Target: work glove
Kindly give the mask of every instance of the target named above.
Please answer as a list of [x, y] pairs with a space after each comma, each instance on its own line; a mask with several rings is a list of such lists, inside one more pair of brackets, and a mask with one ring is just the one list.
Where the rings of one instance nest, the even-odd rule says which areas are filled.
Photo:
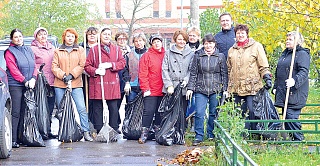
[[28, 88], [29, 88], [33, 89], [35, 86], [35, 82], [37, 81], [33, 78], [30, 79], [30, 80], [25, 83], [25, 87]]
[[126, 82], [124, 89], [125, 93], [125, 94], [129, 95], [131, 91], [131, 86], [129, 82]]
[[169, 86], [167, 89], [167, 93], [170, 95], [174, 93], [174, 87], [173, 86]]
[[67, 83], [67, 88], [72, 89], [72, 87], [71, 84], [72, 86], [71, 81], [73, 80], [69, 80]]
[[226, 91], [224, 91], [223, 94], [224, 97], [225, 95], [225, 98], [229, 98], [230, 96], [230, 94]]
[[186, 98], [187, 100], [191, 100], [192, 98], [193, 91], [191, 90], [187, 90], [186, 94]]
[[273, 93], [275, 96], [276, 92], [276, 89], [273, 89], [272, 91], [272, 95]]
[[146, 97], [151, 95], [151, 91], [149, 90], [148, 90], [144, 92], [143, 96]]
[[271, 76], [270, 74], [265, 74], [263, 77], [263, 78], [265, 82], [266, 83], [264, 87], [268, 90], [272, 87], [272, 83]]
[[112, 63], [108, 62], [103, 62], [105, 63], [100, 63], [99, 66], [99, 68], [106, 69], [112, 68]]
[[292, 78], [288, 78], [290, 79], [285, 80], [287, 88], [288, 87], [293, 87], [295, 84], [295, 80]]
[[102, 68], [99, 68], [95, 70], [95, 74], [97, 75], [104, 76], [106, 72], [106, 70]]
[[185, 81], [183, 81], [180, 86], [180, 87], [185, 88], [187, 84], [187, 82]]
[[74, 78], [72, 74], [67, 75], [69, 76], [64, 76], [63, 79], [64, 83], [67, 84], [68, 84], [68, 81], [72, 80]]

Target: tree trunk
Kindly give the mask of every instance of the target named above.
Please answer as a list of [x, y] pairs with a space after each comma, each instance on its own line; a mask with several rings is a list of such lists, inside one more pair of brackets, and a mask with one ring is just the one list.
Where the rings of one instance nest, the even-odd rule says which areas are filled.
[[190, 22], [191, 26], [193, 26], [199, 28], [199, 5], [198, 0], [190, 0]]

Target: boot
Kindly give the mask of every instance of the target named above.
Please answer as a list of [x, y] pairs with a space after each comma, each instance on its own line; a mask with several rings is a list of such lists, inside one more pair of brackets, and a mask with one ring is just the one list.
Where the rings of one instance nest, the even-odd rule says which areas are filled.
[[138, 141], [140, 144], [144, 144], [146, 141], [148, 136], [149, 128], [145, 127], [142, 127], [142, 132], [140, 137]]
[[84, 139], [87, 141], [92, 142], [93, 140], [93, 139], [90, 135], [88, 131], [86, 132], [84, 132]]

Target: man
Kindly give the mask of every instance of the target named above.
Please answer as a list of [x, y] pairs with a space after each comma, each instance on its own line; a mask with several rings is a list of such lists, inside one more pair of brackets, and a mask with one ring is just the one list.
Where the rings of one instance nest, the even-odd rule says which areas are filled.
[[235, 42], [235, 36], [234, 27], [232, 26], [233, 22], [230, 13], [222, 13], [219, 17], [220, 24], [222, 29], [221, 30], [221, 31], [217, 33], [214, 37], [217, 43], [217, 46], [216, 46], [219, 50], [219, 52], [224, 54], [227, 58], [228, 56], [228, 50], [232, 47]]

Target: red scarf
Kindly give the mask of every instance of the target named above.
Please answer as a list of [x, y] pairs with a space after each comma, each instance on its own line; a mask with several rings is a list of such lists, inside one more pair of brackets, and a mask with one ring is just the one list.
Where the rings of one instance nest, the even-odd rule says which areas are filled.
[[249, 38], [248, 37], [245, 41], [241, 42], [237, 42], [237, 46], [239, 47], [243, 47], [249, 42]]

